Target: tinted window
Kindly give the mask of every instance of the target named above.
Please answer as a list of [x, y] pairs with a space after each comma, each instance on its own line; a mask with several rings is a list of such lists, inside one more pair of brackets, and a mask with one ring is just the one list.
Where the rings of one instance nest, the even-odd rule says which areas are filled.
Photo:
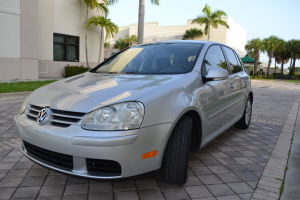
[[55, 34], [54, 32], [54, 39], [53, 37], [54, 44], [53, 48], [54, 54], [53, 53], [54, 57], [53, 60], [56, 61], [73, 61], [78, 62], [79, 60], [79, 37], [66, 35], [59, 34]]
[[238, 54], [235, 52], [235, 55], [239, 65], [240, 65], [241, 69], [242, 72], [243, 69], [243, 63], [242, 63], [240, 58]]
[[230, 49], [226, 47], [224, 47], [225, 52], [227, 56], [228, 60], [230, 64], [230, 66], [232, 73], [237, 73], [241, 71], [242, 71], [242, 69], [241, 65], [238, 61], [236, 57], [234, 52]]
[[209, 48], [206, 54], [204, 61], [205, 68], [207, 73], [209, 69], [214, 67], [216, 68], [220, 68], [224, 69], [228, 71], [227, 64], [223, 53], [220, 47], [221, 46], [215, 45]]
[[196, 59], [203, 45], [201, 44], [187, 44], [165, 43], [157, 43], [153, 44], [147, 44], [135, 47], [132, 47], [126, 50], [115, 56], [108, 59], [90, 72], [115, 73], [142, 74], [175, 74], [186, 73], [192, 71], [192, 70], [197, 59]]

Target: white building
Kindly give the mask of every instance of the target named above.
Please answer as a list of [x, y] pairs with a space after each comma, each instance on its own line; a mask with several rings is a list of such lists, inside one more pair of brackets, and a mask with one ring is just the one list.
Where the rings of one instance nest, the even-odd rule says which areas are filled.
[[[144, 34], [144, 43], [175, 40], [182, 40], [183, 35], [184, 35], [186, 30], [193, 28], [197, 28], [204, 31], [204, 25], [201, 26], [197, 24], [192, 24], [192, 19], [188, 19], [186, 25], [172, 26], [159, 26], [157, 22], [151, 22], [145, 23]], [[229, 17], [225, 17], [221, 19], [226, 21], [230, 28], [228, 29], [220, 24], [218, 29], [213, 29], [210, 41], [215, 41], [223, 43], [235, 49], [242, 58], [244, 55], [244, 48], [246, 40], [246, 31]], [[118, 50], [113, 49], [113, 44], [114, 46], [116, 39], [123, 38], [127, 35], [133, 35], [133, 34], [137, 35], [137, 24], [131, 24], [128, 26], [119, 27], [119, 33], [115, 35], [113, 39], [110, 42], [110, 49], [106, 50], [104, 57], [109, 57], [111, 53]], [[201, 37], [203, 38], [199, 38], [199, 40], [207, 40], [206, 36]]]
[[[63, 71], [65, 65], [86, 65], [85, 42], [85, 17], [87, 6], [83, 1], [77, 0], [1, 0], [0, 6], [0, 81], [15, 80], [36, 79], [46, 77], [62, 77]], [[88, 32], [88, 48], [89, 62], [91, 67], [95, 66], [97, 62], [99, 53], [100, 31], [99, 27], [92, 26]], [[94, 10], [89, 10], [89, 17], [102, 14]]]

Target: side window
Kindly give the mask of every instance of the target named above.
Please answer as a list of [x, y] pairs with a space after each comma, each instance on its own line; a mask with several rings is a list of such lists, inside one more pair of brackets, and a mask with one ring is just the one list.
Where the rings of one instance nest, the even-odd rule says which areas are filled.
[[224, 47], [225, 52], [228, 58], [229, 64], [230, 62], [230, 69], [231, 67], [232, 74], [237, 73], [241, 71], [242, 71], [242, 67], [240, 63], [240, 61], [239, 63], [234, 52], [230, 49], [226, 47]]
[[224, 69], [228, 71], [227, 64], [223, 53], [220, 47], [221, 46], [216, 45], [212, 45], [208, 50], [204, 59], [204, 64], [206, 72], [207, 73], [209, 69], [214, 67], [216, 68], [220, 68]]
[[235, 52], [235, 55], [238, 62], [241, 67], [241, 71], [243, 71], [243, 67], [244, 69], [243, 64], [238, 54]]

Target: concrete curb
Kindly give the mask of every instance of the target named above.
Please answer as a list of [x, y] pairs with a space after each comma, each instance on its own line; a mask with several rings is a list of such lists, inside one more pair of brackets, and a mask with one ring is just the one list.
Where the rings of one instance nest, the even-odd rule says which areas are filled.
[[28, 95], [32, 93], [32, 91], [27, 91], [29, 92], [22, 92], [6, 93], [0, 93], [0, 99], [5, 99], [20, 98], [24, 98], [28, 96]]
[[300, 101], [298, 98], [294, 103], [285, 122], [276, 144], [267, 163], [262, 175], [255, 190], [252, 195], [251, 200], [266, 200], [264, 199], [271, 200], [278, 200], [280, 197], [280, 188], [284, 179], [287, 163], [288, 163], [289, 153], [291, 146], [291, 141], [293, 137], [294, 130], [298, 112]]
[[265, 80], [261, 80], [251, 79], [251, 82], [260, 82], [265, 83], [280, 84], [280, 83], [284, 84], [299, 85], [300, 85], [300, 83], [287, 82], [280, 80], [269, 81]]

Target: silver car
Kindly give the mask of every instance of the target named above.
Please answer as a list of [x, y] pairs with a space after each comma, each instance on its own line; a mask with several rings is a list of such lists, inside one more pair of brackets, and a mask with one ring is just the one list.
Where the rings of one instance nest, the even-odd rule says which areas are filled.
[[249, 127], [251, 117], [253, 96], [250, 79], [237, 53], [231, 48], [221, 43], [200, 41], [169, 41], [135, 46], [122, 51], [106, 60], [98, 66], [86, 73], [58, 81], [35, 90], [24, 102], [14, 119], [22, 141], [21, 150], [28, 158], [41, 165], [59, 172], [80, 177], [98, 179], [119, 179], [135, 177], [139, 175], [150, 174], [160, 169], [162, 179], [167, 182], [178, 184], [185, 184], [187, 177], [187, 169], [189, 152], [199, 150], [231, 126], [244, 129]]

